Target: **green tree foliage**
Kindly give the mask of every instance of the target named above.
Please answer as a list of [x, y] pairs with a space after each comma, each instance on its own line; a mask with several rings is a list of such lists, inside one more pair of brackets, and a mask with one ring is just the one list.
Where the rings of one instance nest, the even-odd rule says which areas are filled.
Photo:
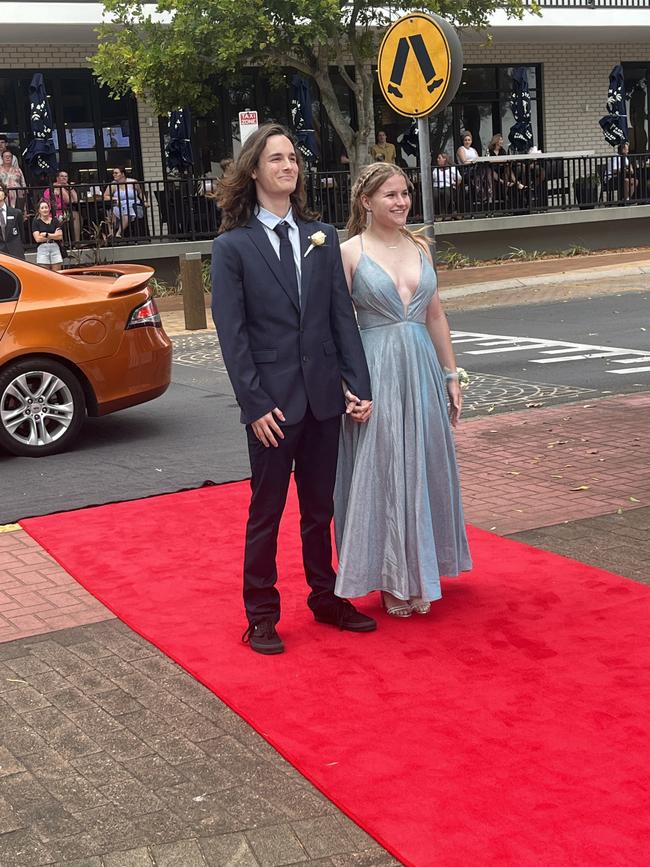
[[[112, 23], [100, 27], [98, 52], [92, 60], [95, 73], [116, 95], [131, 91], [150, 100], [160, 114], [184, 104], [198, 111], [209, 111], [214, 99], [212, 80], [252, 64], [271, 69], [290, 67], [312, 79], [319, 88], [321, 101], [349, 156], [353, 174], [368, 160], [368, 147], [373, 131], [373, 67], [383, 29], [399, 16], [413, 10], [412, 4], [376, 2], [369, 0], [185, 0], [160, 0], [155, 6], [135, 0], [103, 0]], [[529, 7], [524, 0], [425, 0], [416, 5], [422, 11], [437, 12], [459, 27], [484, 28], [494, 10], [504, 10], [508, 16], [520, 18]], [[356, 102], [357, 128], [352, 128], [337, 97], [331, 71], [337, 69]]]

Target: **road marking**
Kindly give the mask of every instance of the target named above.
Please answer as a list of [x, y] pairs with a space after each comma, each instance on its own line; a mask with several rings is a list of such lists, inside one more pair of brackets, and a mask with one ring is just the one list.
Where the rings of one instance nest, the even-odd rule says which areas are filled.
[[[637, 350], [617, 347], [612, 347], [546, 339], [459, 331], [452, 331], [452, 340], [454, 344], [474, 344], [473, 348], [462, 346], [458, 351], [458, 355], [483, 355], [530, 350], [531, 356], [526, 363], [548, 364], [580, 361], [594, 359], [608, 359], [617, 364], [650, 364], [650, 351]], [[650, 368], [646, 366], [607, 370], [610, 373], [623, 374], [647, 372]]]

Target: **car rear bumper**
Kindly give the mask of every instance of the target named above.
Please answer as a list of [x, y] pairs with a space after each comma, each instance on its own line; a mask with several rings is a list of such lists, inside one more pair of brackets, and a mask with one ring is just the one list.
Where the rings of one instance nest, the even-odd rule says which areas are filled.
[[[126, 330], [117, 352], [109, 359], [105, 358], [83, 364], [81, 368], [92, 386], [96, 400], [96, 410], [91, 414], [101, 416], [154, 399], [166, 391], [171, 381], [172, 343], [162, 328], [152, 327], [141, 327]], [[107, 364], [110, 369], [110, 379], [107, 375]]]

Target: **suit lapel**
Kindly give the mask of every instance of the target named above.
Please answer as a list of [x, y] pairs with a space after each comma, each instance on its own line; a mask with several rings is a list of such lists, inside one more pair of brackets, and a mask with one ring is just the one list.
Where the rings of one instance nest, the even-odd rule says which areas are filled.
[[248, 224], [248, 228], [251, 232], [251, 239], [257, 248], [285, 293], [296, 307], [299, 311], [300, 307], [293, 295], [293, 293], [287, 288], [281, 263], [268, 238], [265, 230], [260, 221], [253, 217]]
[[308, 239], [313, 230], [314, 223], [307, 223], [300, 220], [296, 220], [299, 230], [300, 238], [301, 260], [301, 318], [304, 317], [308, 299], [315, 250], [312, 250], [305, 258], [305, 254], [309, 248], [310, 244]]

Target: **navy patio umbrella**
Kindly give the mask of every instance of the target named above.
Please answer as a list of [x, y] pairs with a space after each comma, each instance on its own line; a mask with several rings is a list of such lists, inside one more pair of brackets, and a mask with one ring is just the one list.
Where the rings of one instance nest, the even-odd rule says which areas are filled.
[[612, 69], [609, 79], [609, 86], [607, 102], [607, 110], [608, 114], [598, 121], [604, 136], [609, 145], [616, 147], [628, 141], [629, 134], [626, 105], [624, 74], [622, 65], [618, 64]]
[[515, 153], [527, 153], [533, 144], [533, 134], [531, 118], [531, 101], [526, 67], [517, 67], [513, 72], [512, 79], [511, 108], [515, 122], [510, 129], [508, 136], [512, 149]]
[[186, 174], [194, 165], [191, 142], [191, 113], [189, 109], [185, 108], [169, 112], [169, 141], [165, 149], [167, 166], [170, 171], [176, 171], [180, 174]]
[[292, 83], [291, 115], [293, 128], [297, 142], [297, 147], [306, 163], [310, 166], [318, 160], [319, 149], [314, 127], [311, 92], [309, 82], [297, 74], [293, 76]]
[[29, 86], [30, 110], [30, 121], [32, 138], [23, 154], [24, 160], [34, 173], [40, 176], [46, 175], [50, 177], [55, 177], [58, 170], [58, 162], [53, 137], [53, 120], [43, 75], [35, 72]]

